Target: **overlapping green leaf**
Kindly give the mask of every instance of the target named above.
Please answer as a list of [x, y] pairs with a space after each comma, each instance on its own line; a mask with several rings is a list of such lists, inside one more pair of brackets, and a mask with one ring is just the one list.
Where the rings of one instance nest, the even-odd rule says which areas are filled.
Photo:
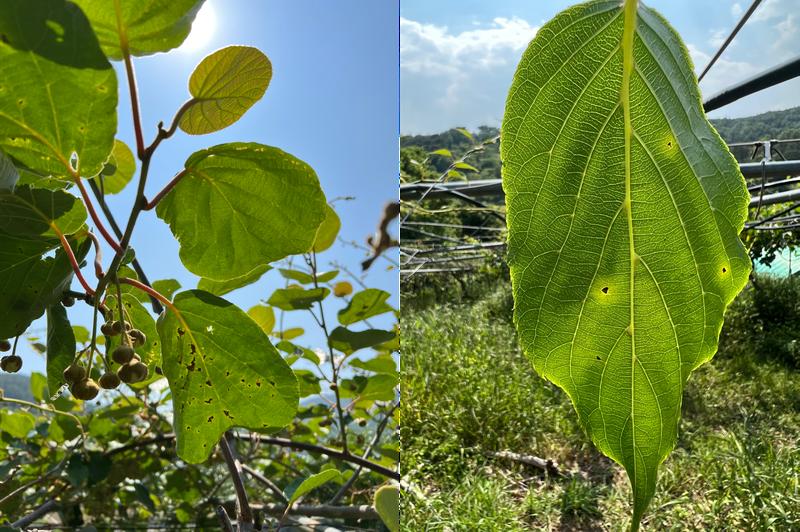
[[725, 308], [747, 281], [751, 265], [738, 236], [747, 215], [748, 194], [735, 160], [705, 117], [687, 49], [662, 17], [634, 0], [591, 1], [563, 12], [541, 29], [521, 60], [508, 98], [502, 132], [503, 183], [507, 197], [510, 263], [515, 302], [515, 320], [522, 345], [539, 373], [567, 391], [589, 436], [600, 450], [625, 467], [634, 489], [634, 530], [655, 490], [658, 468], [675, 444], [683, 388], [691, 371], [714, 355]]
[[220, 130], [237, 121], [254, 104], [264, 95], [272, 76], [272, 67], [268, 58], [259, 49], [248, 46], [228, 46], [211, 54], [202, 60], [192, 73], [189, 83], [189, 90], [192, 96], [191, 102], [180, 119], [179, 126], [184, 132], [195, 135], [204, 134]]
[[361, 349], [372, 347], [394, 339], [397, 334], [393, 331], [387, 331], [375, 329], [370, 329], [362, 331], [352, 331], [344, 327], [338, 327], [331, 331], [329, 338], [330, 345], [335, 349], [349, 355]]
[[380, 487], [376, 492], [374, 498], [374, 505], [376, 510], [384, 523], [390, 532], [399, 532], [400, 528], [400, 492], [398, 487], [389, 485]]
[[[62, 251], [58, 233], [75, 236], [68, 239], [78, 259], [82, 259], [88, 251], [90, 243], [83, 230], [86, 214], [82, 204], [73, 196], [65, 192], [34, 189], [24, 186], [17, 186], [14, 193], [0, 190], [0, 317], [0, 339], [21, 335], [31, 322], [41, 316], [47, 307], [57, 302], [72, 280], [72, 268], [67, 254]], [[55, 257], [42, 257], [56, 250]]]
[[[63, 178], [78, 174], [91, 176], [99, 172], [112, 149], [116, 127], [117, 85], [115, 72], [103, 53], [86, 17], [74, 3], [63, 0], [5, 0], [0, 11], [0, 33], [4, 37], [0, 42], [0, 149], [34, 171]], [[70, 163], [74, 153], [77, 157], [75, 167]]]
[[178, 293], [173, 301], [179, 315], [172, 311], [165, 312], [158, 320], [158, 329], [162, 344], [164, 374], [168, 378], [173, 396], [174, 418], [178, 455], [187, 462], [198, 463], [207, 458], [226, 429], [235, 426], [263, 430], [284, 426], [292, 420], [298, 405], [298, 386], [294, 374], [257, 324], [238, 308], [223, 299], [199, 290]]
[[390, 297], [390, 293], [377, 289], [366, 289], [355, 294], [347, 306], [338, 313], [338, 320], [343, 325], [349, 325], [371, 317], [383, 314], [395, 310], [385, 301]]
[[220, 281], [216, 281], [204, 278], [198, 282], [198, 289], [206, 291], [218, 296], [221, 296], [239, 288], [249, 285], [257, 281], [268, 271], [273, 268], [267, 265], [260, 265], [248, 273], [230, 280]]
[[285, 491], [285, 495], [288, 499], [288, 504], [291, 505], [301, 497], [307, 494], [328, 482], [341, 479], [341, 474], [338, 470], [332, 469], [328, 469], [304, 479], [297, 485], [288, 487]]
[[66, 310], [61, 304], [56, 304], [47, 308], [47, 349], [46, 354], [47, 386], [51, 396], [56, 394], [64, 383], [63, 372], [74, 360], [76, 353], [76, 339], [68, 318]]
[[263, 305], [258, 305], [249, 309], [247, 313], [259, 326], [266, 334], [272, 333], [275, 323], [275, 318], [274, 311], [271, 307]]
[[309, 289], [295, 288], [279, 289], [274, 291], [267, 302], [272, 306], [286, 311], [297, 310], [306, 310], [312, 308], [313, 303], [324, 300], [330, 293], [329, 288], [313, 288]]
[[328, 204], [326, 204], [325, 217], [322, 223], [319, 227], [313, 246], [312, 250], [318, 253], [329, 249], [335, 241], [341, 228], [341, 221], [335, 210]]
[[99, 181], [102, 180], [102, 191], [106, 194], [119, 194], [131, 180], [136, 171], [136, 164], [134, 156], [130, 148], [122, 141], [116, 139], [110, 156], [104, 165], [99, 177], [93, 178]]
[[120, 60], [123, 56], [120, 44], [123, 38], [131, 55], [142, 56], [168, 51], [181, 45], [188, 35], [195, 17], [204, 0], [73, 0], [81, 7], [88, 17], [105, 54], [111, 59]]
[[[251, 143], [233, 143], [220, 145], [194, 153], [186, 162], [186, 175], [158, 205], [156, 214], [167, 222], [180, 244], [180, 258], [189, 271], [210, 280], [225, 281], [246, 275], [258, 267], [293, 254], [306, 252], [312, 245], [318, 228], [325, 216], [325, 199], [314, 171], [307, 164], [277, 148]], [[203, 223], [203, 230], [197, 230], [198, 223]]]

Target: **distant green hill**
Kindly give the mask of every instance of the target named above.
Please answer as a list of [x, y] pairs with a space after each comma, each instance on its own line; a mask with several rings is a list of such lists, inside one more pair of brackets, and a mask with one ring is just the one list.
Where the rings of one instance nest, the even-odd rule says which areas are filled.
[[[440, 134], [407, 136], [401, 137], [401, 171], [412, 178], [433, 178], [446, 169], [450, 161], [444, 157], [433, 155], [427, 165], [422, 168], [410, 161], [421, 162], [431, 152], [440, 149], [450, 150], [457, 158], [473, 145], [467, 137], [454, 128]], [[800, 106], [785, 110], [768, 112], [750, 117], [731, 119], [717, 119], [712, 122], [724, 140], [729, 143], [763, 140], [800, 138]], [[499, 144], [493, 144], [486, 147], [483, 152], [470, 157], [469, 163], [479, 169], [479, 173], [466, 172], [468, 179], [491, 179], [500, 177]], [[791, 143], [778, 148], [787, 159], [800, 159], [800, 143]], [[473, 133], [477, 142], [499, 135], [498, 128], [483, 126]], [[741, 162], [749, 161], [753, 148], [738, 148], [732, 151]], [[762, 155], [760, 152], [756, 159], [760, 160]]]
[[33, 401], [33, 396], [30, 389], [30, 381], [29, 377], [25, 375], [0, 373], [0, 389], [3, 390], [4, 396], [29, 401]]

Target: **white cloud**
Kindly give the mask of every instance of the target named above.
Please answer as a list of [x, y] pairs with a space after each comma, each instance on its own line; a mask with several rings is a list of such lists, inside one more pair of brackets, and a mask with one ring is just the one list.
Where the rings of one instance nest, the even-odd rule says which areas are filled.
[[443, 26], [422, 23], [401, 17], [400, 22], [401, 102], [402, 129], [404, 133], [437, 132], [447, 127], [441, 124], [474, 127], [488, 123], [498, 124], [502, 113], [504, 96], [522, 52], [539, 29], [520, 18], [495, 18], [490, 24], [456, 33]]
[[793, 13], [789, 13], [784, 20], [777, 24], [778, 36], [773, 45], [773, 49], [780, 51], [785, 49], [788, 53], [789, 50], [795, 51], [795, 44], [800, 34], [798, 31], [797, 16]]
[[743, 7], [737, 2], [732, 5], [731, 9], [731, 13], [733, 17], [737, 17], [737, 18], [741, 16], [743, 12]]
[[450, 33], [447, 27], [421, 23], [400, 17], [400, 46], [401, 68], [408, 71], [417, 72], [431, 68], [440, 68], [451, 72], [460, 67], [474, 65], [486, 68], [505, 64], [509, 58], [506, 52], [522, 50], [534, 36], [537, 28], [530, 26], [527, 21], [517, 18], [495, 18], [489, 28], [476, 29], [454, 34]]
[[756, 22], [761, 21], [767, 21], [781, 16], [786, 12], [787, 4], [793, 4], [791, 0], [787, 1], [777, 0], [766, 0], [757, 8], [752, 17], [751, 20]]

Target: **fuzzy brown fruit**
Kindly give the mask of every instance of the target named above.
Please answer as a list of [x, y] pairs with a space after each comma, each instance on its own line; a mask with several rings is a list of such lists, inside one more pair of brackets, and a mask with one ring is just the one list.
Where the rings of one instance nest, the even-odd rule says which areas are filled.
[[116, 374], [112, 373], [105, 373], [100, 377], [99, 382], [100, 387], [107, 390], [116, 389], [120, 384], [121, 380]]
[[75, 398], [86, 401], [94, 399], [98, 394], [100, 390], [99, 385], [92, 379], [84, 379], [73, 384], [69, 389]]
[[84, 367], [79, 364], [72, 364], [66, 368], [63, 372], [63, 378], [68, 384], [72, 384], [80, 381], [86, 378], [86, 371]]
[[0, 341], [0, 352], [6, 352], [12, 349], [12, 345], [8, 340], [4, 339]]
[[102, 334], [109, 337], [118, 335], [114, 331], [113, 327], [113, 323], [109, 322], [107, 322], [102, 324], [100, 329]]
[[118, 371], [117, 374], [122, 382], [129, 384], [139, 383], [147, 378], [149, 371], [147, 366], [140, 362], [134, 362], [136, 363], [123, 365]]
[[129, 324], [121, 322], [122, 321], [114, 321], [111, 326], [113, 333], [112, 335], [118, 335], [120, 334], [128, 328], [129, 328]]
[[9, 355], [3, 356], [0, 360], [0, 369], [9, 373], [16, 373], [21, 369], [22, 365], [22, 359], [17, 355]]
[[127, 345], [121, 345], [116, 347], [112, 353], [112, 358], [116, 363], [121, 364], [126, 364], [130, 362], [133, 358], [135, 353], [132, 347]]
[[139, 347], [145, 344], [147, 339], [145, 334], [140, 330], [136, 329], [132, 329], [128, 334], [134, 347]]

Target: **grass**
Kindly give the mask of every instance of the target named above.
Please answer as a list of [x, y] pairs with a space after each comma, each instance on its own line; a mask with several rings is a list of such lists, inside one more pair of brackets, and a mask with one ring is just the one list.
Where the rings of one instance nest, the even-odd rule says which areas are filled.
[[[412, 486], [402, 498], [403, 531], [626, 530], [630, 514], [630, 487], [622, 469], [596, 451], [581, 430], [568, 398], [559, 389], [539, 378], [518, 348], [510, 318], [509, 287], [502, 282], [495, 293], [475, 302], [415, 308], [404, 305], [403, 326], [402, 441], [404, 477]], [[644, 522], [644, 530], [800, 530], [800, 370], [784, 359], [747, 351], [755, 345], [726, 330], [723, 351], [692, 375], [685, 392], [678, 444], [661, 469], [657, 493]], [[494, 451], [510, 451], [553, 459], [566, 474], [564, 478], [546, 477], [534, 468], [492, 456]]]

